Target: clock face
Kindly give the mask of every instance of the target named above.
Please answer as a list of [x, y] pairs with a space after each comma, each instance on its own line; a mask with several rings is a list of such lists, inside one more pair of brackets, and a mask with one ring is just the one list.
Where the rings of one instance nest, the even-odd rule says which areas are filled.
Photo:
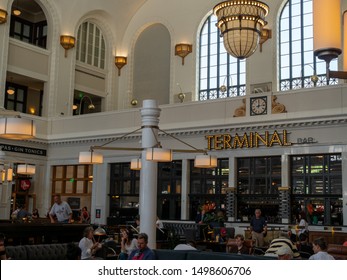
[[267, 98], [266, 96], [264, 97], [254, 97], [250, 99], [250, 112], [251, 116], [258, 115], [263, 115], [267, 113]]

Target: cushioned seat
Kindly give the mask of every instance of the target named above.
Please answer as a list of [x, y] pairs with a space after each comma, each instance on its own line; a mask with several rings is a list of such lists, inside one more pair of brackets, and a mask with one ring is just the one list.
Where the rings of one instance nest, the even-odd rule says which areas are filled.
[[327, 250], [327, 252], [335, 258], [335, 259], [340, 260], [347, 260], [347, 246], [345, 246], [337, 244], [329, 244]]

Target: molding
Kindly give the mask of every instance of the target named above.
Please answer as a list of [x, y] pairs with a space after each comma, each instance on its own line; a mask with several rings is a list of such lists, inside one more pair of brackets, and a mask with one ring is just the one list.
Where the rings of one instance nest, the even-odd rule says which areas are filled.
[[[235, 127], [235, 125], [230, 125], [230, 127], [213, 128], [209, 128], [199, 129], [200, 128], [178, 131], [177, 129], [173, 130], [167, 130], [164, 128], [163, 130], [175, 137], [184, 137], [204, 135], [211, 134], [219, 134], [237, 132], [245, 132], [255, 130], [279, 130], [295, 128], [296, 129], [306, 129], [309, 127], [319, 128], [341, 125], [347, 125], [347, 117], [337, 119], [321, 120], [299, 121], [301, 120], [285, 123], [254, 125], [254, 123], [250, 123], [246, 125]], [[59, 140], [47, 140], [48, 144], [53, 146], [71, 144], [86, 144], [90, 145], [93, 143], [103, 144], [113, 140], [125, 134], [123, 132], [122, 134], [106, 135], [79, 138]], [[142, 135], [140, 132], [136, 134], [127, 136], [118, 140], [125, 141], [131, 140], [133, 141], [141, 139]], [[159, 132], [158, 137], [162, 139], [167, 139], [171, 137]], [[32, 139], [32, 142], [35, 142], [35, 139]]]

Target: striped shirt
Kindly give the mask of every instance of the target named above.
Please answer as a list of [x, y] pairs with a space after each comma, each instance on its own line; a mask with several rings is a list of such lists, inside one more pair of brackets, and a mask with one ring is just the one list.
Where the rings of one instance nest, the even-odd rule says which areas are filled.
[[289, 239], [283, 237], [279, 237], [272, 240], [269, 247], [266, 251], [265, 254], [276, 254], [277, 256], [277, 251], [280, 247], [285, 246], [289, 247], [292, 250], [294, 259], [298, 259], [300, 258], [300, 254], [295, 244]]

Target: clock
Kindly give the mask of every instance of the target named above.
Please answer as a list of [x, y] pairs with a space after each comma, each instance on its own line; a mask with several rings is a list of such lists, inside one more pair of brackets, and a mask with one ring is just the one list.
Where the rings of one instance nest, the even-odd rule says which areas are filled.
[[267, 114], [267, 96], [262, 96], [264, 97], [254, 97], [250, 98], [250, 115], [252, 116], [259, 115], [263, 115]]

